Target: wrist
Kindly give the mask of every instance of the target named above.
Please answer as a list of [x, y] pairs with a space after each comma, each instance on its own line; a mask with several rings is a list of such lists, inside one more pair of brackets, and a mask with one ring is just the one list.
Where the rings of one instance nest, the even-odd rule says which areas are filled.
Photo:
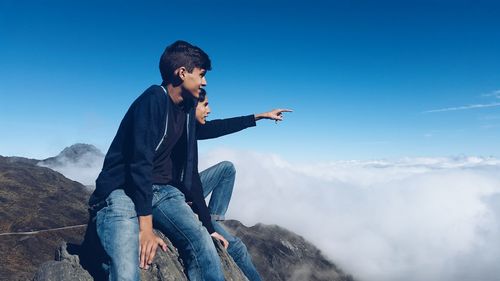
[[149, 216], [140, 216], [138, 217], [139, 221], [139, 231], [142, 232], [152, 232], [153, 230], [152, 215], [147, 215]]
[[265, 117], [263, 113], [259, 113], [261, 114], [254, 114], [255, 120], [256, 121], [257, 121], [264, 118]]

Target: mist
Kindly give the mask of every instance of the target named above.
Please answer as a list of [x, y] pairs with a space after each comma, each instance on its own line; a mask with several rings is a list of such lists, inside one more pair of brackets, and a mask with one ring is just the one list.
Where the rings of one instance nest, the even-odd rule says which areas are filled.
[[475, 157], [412, 158], [378, 161], [344, 161], [314, 164], [289, 163], [278, 156], [245, 151], [215, 150], [201, 157], [200, 170], [223, 160], [233, 161], [237, 170], [237, 179], [227, 217], [237, 219], [248, 225], [258, 223], [277, 224], [304, 236], [347, 272], [362, 280], [498, 280], [500, 270], [497, 264], [500, 259], [500, 163], [499, 159]]
[[[390, 281], [444, 280], [487, 281], [499, 280], [500, 268], [496, 265], [500, 259], [500, 167], [500, 159], [481, 157], [406, 158], [392, 160], [354, 161], [340, 161], [320, 163], [291, 163], [276, 155], [234, 150], [217, 149], [200, 156], [200, 170], [227, 159], [235, 164], [237, 173], [233, 197], [226, 218], [239, 220], [249, 226], [259, 223], [279, 225], [303, 236], [315, 245], [329, 258], [348, 273], [359, 280]], [[87, 185], [93, 185], [102, 165], [103, 157], [92, 157], [76, 162], [68, 161], [52, 167], [67, 177]]]

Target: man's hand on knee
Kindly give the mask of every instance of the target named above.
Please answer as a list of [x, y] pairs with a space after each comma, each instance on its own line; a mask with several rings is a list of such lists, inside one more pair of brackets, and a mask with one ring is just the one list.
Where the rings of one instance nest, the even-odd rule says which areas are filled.
[[212, 237], [220, 241], [223, 245], [225, 249], [227, 249], [229, 245], [229, 243], [223, 236], [216, 232], [212, 232], [214, 233], [210, 234]]
[[158, 246], [159, 246], [165, 251], [167, 250], [167, 246], [165, 242], [160, 238], [154, 234], [152, 226], [152, 216], [151, 215], [147, 216], [140, 216], [139, 219], [140, 228], [139, 237], [139, 252], [140, 260], [139, 264], [140, 268], [148, 269], [150, 264], [152, 263]]

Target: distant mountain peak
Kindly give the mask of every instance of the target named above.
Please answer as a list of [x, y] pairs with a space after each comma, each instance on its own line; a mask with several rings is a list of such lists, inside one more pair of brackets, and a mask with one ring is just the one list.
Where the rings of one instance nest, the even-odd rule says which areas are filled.
[[93, 187], [96, 179], [102, 167], [105, 155], [95, 146], [88, 144], [78, 143], [63, 149], [57, 156], [48, 158], [37, 162], [37, 166], [47, 167], [61, 173], [66, 177], [79, 182], [87, 186]]
[[63, 149], [56, 158], [64, 158], [77, 160], [78, 159], [83, 155], [87, 154], [91, 154], [96, 156], [103, 157], [104, 155], [98, 148], [93, 145], [89, 144], [79, 143], [77, 143]]
[[48, 158], [40, 161], [38, 165], [45, 166], [56, 166], [70, 164], [81, 164], [84, 166], [88, 165], [92, 159], [100, 159], [104, 157], [104, 154], [96, 147], [94, 145], [81, 143], [77, 143], [63, 149], [57, 156]]

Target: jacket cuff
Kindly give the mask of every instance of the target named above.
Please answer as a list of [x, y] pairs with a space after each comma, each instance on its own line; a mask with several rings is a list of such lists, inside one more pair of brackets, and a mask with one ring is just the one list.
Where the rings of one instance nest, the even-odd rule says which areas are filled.
[[138, 200], [138, 198], [135, 198], [134, 203], [137, 216], [147, 216], [152, 214], [152, 202], [148, 200], [145, 202], [141, 200]]
[[137, 208], [136, 206], [136, 210], [137, 216], [147, 216], [152, 214], [152, 207]]
[[207, 230], [209, 234], [211, 234], [215, 232], [216, 232], [210, 220], [207, 222], [202, 222], [205, 227]]
[[256, 124], [255, 115], [253, 114], [251, 115], [246, 116], [245, 120], [245, 124], [247, 127], [251, 127], [256, 126]]

